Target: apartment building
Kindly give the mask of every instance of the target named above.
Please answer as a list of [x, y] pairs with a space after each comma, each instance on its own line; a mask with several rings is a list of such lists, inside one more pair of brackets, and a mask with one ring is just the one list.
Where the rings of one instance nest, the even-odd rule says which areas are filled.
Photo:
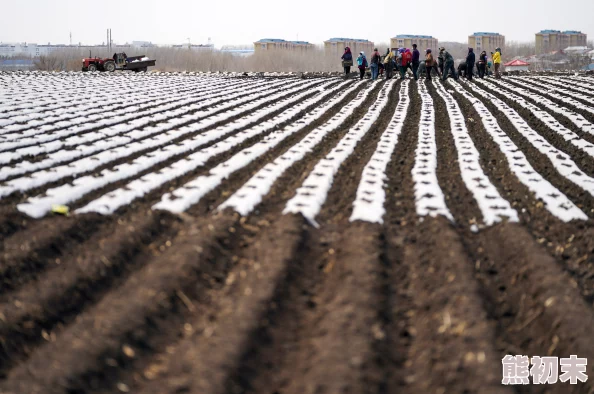
[[299, 51], [303, 51], [313, 49], [314, 45], [308, 42], [304, 41], [288, 41], [281, 39], [269, 39], [267, 38], [254, 42], [254, 51], [257, 53], [262, 51], [277, 50]]
[[498, 33], [488, 32], [476, 32], [468, 37], [468, 45], [470, 48], [474, 48], [475, 52], [479, 53], [483, 51], [494, 52], [496, 48], [502, 48], [504, 51], [505, 43], [505, 36]]
[[369, 55], [373, 51], [374, 47], [374, 43], [366, 39], [341, 38], [337, 37], [335, 38], [331, 38], [328, 40], [324, 41], [324, 49], [326, 53], [331, 54], [342, 54], [345, 47], [349, 47], [353, 54], [357, 54], [362, 51]]
[[423, 51], [428, 48], [431, 48], [435, 52], [438, 48], [438, 39], [431, 36], [423, 35], [417, 35], [401, 34], [403, 35], [398, 35], [390, 39], [390, 45], [392, 50], [399, 48], [412, 48], [412, 44], [417, 44], [418, 49]]
[[[64, 50], [75, 49], [89, 51], [98, 55], [102, 53], [107, 54], [107, 45], [73, 45], [55, 44], [40, 45], [33, 43], [0, 43], [0, 57], [20, 57], [24, 56], [29, 57], [35, 57], [46, 56], [57, 51]], [[122, 45], [116, 45], [112, 45], [112, 50], [119, 52], [132, 49], [132, 46], [128, 44]]]
[[568, 47], [587, 46], [587, 35], [579, 31], [567, 30], [569, 31], [551, 30], [543, 30], [535, 34], [535, 39], [536, 55], [562, 50]]

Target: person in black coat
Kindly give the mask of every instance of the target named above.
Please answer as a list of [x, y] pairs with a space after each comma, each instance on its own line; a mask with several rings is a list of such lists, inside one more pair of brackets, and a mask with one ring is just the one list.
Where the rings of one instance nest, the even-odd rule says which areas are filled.
[[344, 69], [345, 75], [347, 78], [350, 72], [350, 69], [353, 64], [353, 59], [352, 55], [351, 50], [349, 47], [345, 47], [344, 53], [341, 58], [342, 60], [342, 64]]
[[488, 60], [486, 51], [482, 51], [479, 57], [479, 61], [477, 65], [479, 76], [482, 80], [484, 77], [486, 72], [487, 62]]
[[466, 77], [468, 80], [472, 80], [473, 75], [473, 71], [476, 59], [474, 53], [473, 48], [469, 48], [468, 50], [468, 54], [466, 60]]
[[458, 66], [457, 70], [459, 78], [460, 77], [466, 76], [466, 62], [461, 62]]

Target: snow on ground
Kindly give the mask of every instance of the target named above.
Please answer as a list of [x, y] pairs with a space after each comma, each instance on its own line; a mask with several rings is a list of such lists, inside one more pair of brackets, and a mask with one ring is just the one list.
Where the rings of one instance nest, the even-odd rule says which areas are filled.
[[[470, 94], [457, 83], [453, 83], [453, 87], [461, 94], [472, 103], [479, 115], [486, 131], [497, 144], [506, 157], [508, 163], [511, 170], [524, 185], [535, 194], [536, 198], [542, 200], [545, 206], [553, 215], [566, 222], [576, 219], [587, 220], [587, 216], [567, 197], [540, 175], [530, 164], [526, 157], [501, 128], [493, 115], [480, 100]], [[512, 111], [507, 110], [500, 100], [493, 100], [494, 105], [501, 109], [512, 122], [517, 129], [523, 134], [531, 134], [524, 127], [527, 123], [514, 119], [517, 115]], [[565, 161], [560, 159], [558, 153], [547, 155], [555, 157], [555, 168], [561, 168]], [[472, 84], [466, 84], [477, 90]], [[589, 187], [593, 190], [594, 182]], [[529, 139], [534, 140], [534, 134]], [[585, 176], [584, 180], [589, 179]]]
[[[274, 105], [279, 108], [293, 102], [298, 104], [270, 119], [226, 139], [209, 148], [204, 149], [189, 156], [156, 173], [151, 173], [129, 183], [125, 186], [98, 198], [76, 212], [78, 213], [95, 212], [103, 214], [110, 214], [122, 206], [142, 196], [169, 181], [185, 174], [201, 166], [210, 159], [235, 147], [251, 138], [267, 132], [281, 124], [293, 118], [300, 112], [313, 105], [319, 104], [328, 96], [343, 88], [351, 82], [342, 83], [333, 88], [326, 90], [327, 85], [335, 82], [329, 82], [316, 89], [321, 93], [301, 102], [302, 97], [309, 95], [312, 91], [307, 91], [288, 100], [279, 101]], [[291, 134], [304, 127], [300, 121], [298, 128], [292, 128], [292, 132], [274, 132], [257, 144], [241, 151], [225, 162], [219, 165], [221, 171], [212, 170], [211, 173], [222, 180], [238, 169], [243, 167], [275, 146]], [[274, 108], [268, 108], [267, 113], [272, 112]]]
[[437, 149], [435, 133], [435, 112], [432, 99], [428, 92], [424, 81], [418, 83], [419, 91], [422, 101], [422, 106], [421, 117], [419, 122], [418, 139], [418, 144], [415, 153], [415, 164], [412, 171], [415, 193], [415, 199], [417, 214], [422, 217], [427, 216], [435, 217], [441, 215], [453, 221], [453, 217], [446, 205], [445, 201], [445, 197], [439, 185], [437, 177]]
[[519, 221], [517, 213], [511, 206], [509, 202], [503, 198], [484, 172], [480, 164], [480, 155], [473, 142], [467, 129], [464, 118], [458, 104], [451, 94], [446, 91], [441, 83], [434, 80], [433, 84], [436, 88], [438, 94], [445, 102], [450, 121], [451, 132], [454, 138], [462, 178], [466, 186], [473, 195], [482, 214], [484, 223], [489, 226], [506, 219], [513, 222]]
[[350, 221], [360, 220], [375, 223], [383, 223], [383, 216], [385, 212], [385, 193], [384, 188], [386, 184], [387, 177], [385, 172], [387, 166], [391, 159], [396, 146], [405, 121], [410, 102], [409, 91], [409, 82], [406, 80], [402, 82], [399, 94], [399, 101], [395, 111], [387, 127], [384, 131], [376, 149], [370, 160], [364, 168], [362, 176], [357, 192], [357, 197], [353, 204], [353, 212], [350, 218]]

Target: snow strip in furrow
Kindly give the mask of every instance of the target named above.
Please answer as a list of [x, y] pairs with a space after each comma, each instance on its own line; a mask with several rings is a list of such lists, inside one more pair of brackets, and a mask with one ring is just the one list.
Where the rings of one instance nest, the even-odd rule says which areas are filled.
[[409, 94], [409, 86], [408, 79], [402, 82], [399, 94], [399, 101], [393, 116], [390, 121], [386, 129], [383, 133], [376, 149], [363, 171], [361, 180], [358, 187], [356, 198], [353, 204], [353, 210], [350, 220], [352, 222], [358, 220], [382, 224], [385, 211], [385, 193], [384, 189], [387, 178], [385, 172], [396, 146], [404, 124], [410, 101]]
[[[147, 86], [130, 87], [122, 91], [118, 90], [118, 95], [114, 97], [113, 92], [109, 92], [104, 88], [100, 91], [93, 91], [89, 86], [88, 91], [92, 91], [92, 98], [82, 102], [78, 100], [73, 103], [60, 101], [47, 105], [40, 103], [35, 107], [20, 111], [11, 111], [0, 115], [0, 126], [7, 126], [19, 122], [27, 123], [16, 125], [12, 128], [4, 128], [2, 135], [7, 130], [14, 132], [24, 130], [33, 127], [38, 127], [49, 122], [53, 123], [64, 120], [71, 120], [78, 117], [91, 115], [110, 111], [114, 108], [131, 105], [142, 102], [149, 102], [160, 94], [160, 97], [175, 95], [180, 88], [173, 85], [159, 88], [155, 85], [148, 84]], [[190, 89], [198, 89], [198, 84], [192, 83]], [[208, 86], [208, 84], [200, 84], [200, 86]]]
[[[167, 210], [173, 212], [183, 212], [191, 206], [199, 202], [201, 198], [220, 184], [224, 179], [236, 169], [248, 164], [253, 158], [251, 150], [255, 147], [251, 147], [239, 153], [226, 162], [219, 165], [211, 170], [208, 175], [199, 177], [170, 193], [165, 194], [159, 203], [154, 205], [152, 209], [158, 209]], [[319, 118], [332, 106], [324, 106], [322, 112], [315, 110], [310, 113], [303, 120], [303, 124], [291, 126], [287, 129], [274, 134], [272, 141], [277, 144], [280, 143], [279, 136], [283, 136], [283, 131], [292, 134], [312, 123], [314, 120]], [[338, 115], [332, 118], [326, 125], [330, 123], [334, 124], [333, 130], [337, 128], [363, 101], [367, 96], [375, 84], [364, 91], [360, 93], [355, 100], [345, 106], [341, 111], [340, 123], [335, 124], [331, 121], [337, 118]], [[261, 144], [254, 149], [254, 153], [264, 152], [267, 147]], [[245, 158], [240, 156], [248, 152], [249, 157]], [[264, 144], [269, 143], [265, 140]]]
[[[179, 124], [184, 122], [178, 118], [189, 112], [198, 110], [206, 106], [210, 106], [214, 104], [214, 100], [212, 101], [212, 95], [204, 95], [209, 97], [206, 101], [201, 93], [196, 96], [190, 97], [182, 101], [178, 101], [165, 105], [160, 106], [152, 110], [143, 112], [142, 115], [145, 123], [138, 123], [138, 114], [133, 113], [122, 116], [117, 122], [113, 119], [105, 119], [96, 123], [82, 125], [60, 130], [50, 134], [44, 133], [40, 134], [36, 134], [31, 137], [0, 143], [0, 151], [9, 150], [23, 146], [39, 144], [60, 139], [75, 134], [79, 134], [92, 129], [109, 125], [118, 125], [123, 121], [135, 119], [134, 129], [158, 121], [163, 121], [169, 118], [177, 118]], [[278, 82], [272, 84], [265, 85], [258, 90], [266, 91], [284, 83]], [[284, 85], [288, 87], [302, 83], [298, 81]], [[163, 112], [175, 107], [182, 107], [174, 110]], [[223, 101], [220, 97], [217, 101]], [[153, 115], [151, 118], [146, 115]], [[104, 135], [107, 132], [103, 131]], [[100, 131], [95, 134], [100, 134]]]
[[497, 80], [491, 80], [491, 83], [495, 82], [498, 85], [532, 100], [550, 110], [554, 112], [562, 115], [567, 118], [584, 132], [594, 135], [594, 125], [589, 122], [581, 115], [576, 113], [565, 107], [561, 106], [546, 98], [540, 95], [504, 82]]
[[[269, 120], [226, 139], [209, 148], [204, 149], [189, 156], [156, 173], [148, 174], [127, 184], [123, 187], [104, 195], [78, 210], [77, 213], [97, 212], [103, 214], [110, 214], [125, 205], [159, 187], [169, 181], [179, 177], [203, 165], [211, 158], [225, 152], [251, 138], [266, 132], [294, 117], [300, 112], [311, 106], [321, 102], [328, 96], [342, 89], [352, 82], [345, 82], [334, 88], [321, 92], [321, 94], [300, 103]], [[301, 129], [311, 122], [308, 114], [293, 125], [272, 133], [264, 139], [251, 147], [245, 149], [235, 155], [227, 161], [219, 165], [223, 169], [220, 173], [213, 169], [211, 173], [216, 172], [215, 176], [220, 176], [222, 171], [232, 172], [242, 167], [271, 149], [291, 134]], [[324, 103], [312, 112], [318, 117], [324, 114], [329, 107]], [[344, 97], [354, 90], [359, 85], [355, 85], [338, 96]], [[213, 185], [211, 181], [207, 181], [203, 184]]]
[[297, 190], [295, 196], [288, 201], [282, 214], [294, 213], [293, 214], [301, 213], [309, 222], [318, 227], [315, 219], [322, 207], [333, 184], [334, 177], [344, 162], [354, 151], [359, 142], [371, 128], [389, 102], [389, 98], [396, 81], [392, 79], [385, 83], [378, 95], [376, 100], [371, 106], [365, 115], [347, 132], [330, 153], [318, 162], [303, 183]]
[[422, 217], [427, 216], [435, 217], [441, 215], [453, 221], [453, 217], [446, 205], [445, 201], [445, 197], [439, 185], [437, 177], [437, 149], [435, 131], [435, 112], [432, 99], [424, 82], [418, 81], [418, 87], [422, 102], [421, 119], [420, 117], [418, 136], [418, 144], [415, 153], [415, 164], [412, 171], [412, 176], [414, 184], [415, 202], [417, 214]]
[[[127, 103], [154, 93], [172, 94], [202, 87], [203, 88], [216, 85], [224, 82], [224, 80], [214, 80], [210, 81], [197, 79], [182, 83], [173, 81], [169, 82], [149, 80], [142, 84], [112, 85], [108, 84], [96, 85], [89, 84], [88, 86], [81, 87], [79, 97], [72, 97], [72, 95], [50, 96], [30, 99], [31, 106], [24, 108], [5, 108], [5, 112], [0, 113], [0, 125], [6, 125], [5, 122], [22, 115], [24, 121], [50, 117], [51, 114], [59, 115], [68, 113], [75, 109], [87, 107], [101, 110], [101, 106], [107, 103]], [[60, 89], [52, 85], [42, 88], [47, 93]], [[22, 94], [12, 93], [10, 99], [23, 98]], [[86, 92], [92, 92], [91, 98], [82, 96]], [[118, 93], [117, 97], [113, 95], [115, 89]]]
[[[452, 83], [455, 90], [471, 102], [481, 118], [484, 128], [505, 155], [511, 170], [524, 185], [535, 194], [536, 198], [542, 200], [547, 210], [562, 221], [567, 222], [576, 219], [587, 220], [587, 215], [582, 211], [566, 196], [535, 171], [523, 153], [504, 132], [499, 125], [496, 119], [479, 99], [470, 94], [457, 83]], [[522, 127], [529, 129], [524, 121], [512, 110], [508, 106], [509, 111], [504, 109], [501, 102], [497, 103], [493, 100], [494, 104], [509, 118], [518, 130]], [[594, 181], [585, 176], [585, 180], [590, 180], [591, 193], [594, 186]], [[564, 161], [556, 159], [556, 168], [561, 166]], [[520, 131], [523, 135], [530, 132], [524, 129]], [[583, 178], [574, 175], [573, 178]], [[473, 87], [476, 91], [479, 89]]]
[[516, 77], [511, 77], [510, 80], [526, 88], [534, 90], [543, 94], [554, 95], [552, 96], [558, 95], [558, 99], [577, 108], [594, 114], [594, 107], [587, 106], [581, 102], [574, 99], [574, 97], [578, 98], [582, 100], [590, 101], [594, 100], [594, 97], [589, 97], [576, 93], [548, 84], [539, 82], [533, 79], [529, 79]]
[[551, 114], [546, 111], [527, 101], [521, 97], [505, 90], [501, 89], [497, 89], [497, 87], [486, 83], [477, 78], [476, 82], [492, 89], [503, 96], [515, 102], [519, 105], [533, 113], [535, 117], [545, 124], [549, 129], [562, 136], [567, 141], [592, 157], [594, 157], [594, 144], [588, 142], [582, 139], [575, 133], [565, 127], [554, 118]]
[[[155, 125], [145, 127], [156, 118], [142, 118], [133, 120], [126, 124], [117, 124], [103, 129], [99, 132], [90, 133], [80, 136], [74, 136], [61, 141], [53, 141], [43, 145], [33, 146], [19, 149], [13, 152], [0, 153], [0, 164], [8, 162], [24, 155], [35, 155], [46, 152], [47, 157], [40, 161], [25, 161], [18, 163], [12, 167], [0, 167], [0, 181], [10, 177], [50, 167], [57, 164], [84, 156], [114, 148], [161, 133], [157, 138], [163, 138], [163, 133], [174, 130], [164, 142], [181, 137], [188, 133], [196, 131], [196, 127], [204, 128], [204, 123], [194, 124], [190, 127], [178, 127], [184, 123], [195, 122], [221, 112], [228, 108], [269, 95], [269, 91], [267, 90], [256, 95], [252, 94], [237, 101], [225, 103], [190, 115], [186, 113], [207, 104], [197, 104], [167, 112], [166, 121]], [[230, 113], [222, 113], [224, 118]], [[220, 116], [212, 119], [221, 120]], [[60, 149], [66, 147], [75, 149]], [[179, 116], [173, 116], [177, 112]], [[165, 115], [157, 117], [161, 119]]]
[[[483, 97], [488, 100], [509, 119], [519, 133], [529, 141], [537, 150], [548, 158], [559, 173], [561, 175], [594, 196], [594, 178], [590, 177], [581, 171], [577, 165], [570, 156], [549, 144], [545, 139], [529, 126], [527, 122], [514, 110], [501, 100], [492, 94], [481, 89], [474, 84], [467, 85], [475, 93]], [[457, 85], [453, 86], [460, 91]]]
[[[244, 118], [236, 121], [217, 129], [210, 133], [204, 133], [190, 140], [186, 140], [179, 144], [173, 144], [139, 157], [131, 163], [125, 163], [110, 169], [103, 170], [100, 174], [87, 176], [75, 180], [70, 184], [66, 184], [46, 191], [43, 196], [29, 198], [26, 202], [17, 206], [18, 210], [32, 217], [39, 218], [48, 212], [53, 204], [65, 204], [75, 201], [91, 191], [121, 180], [132, 177], [145, 170], [176, 155], [182, 154], [199, 147], [206, 143], [263, 118], [270, 113], [292, 103], [298, 102], [315, 91], [320, 91], [322, 87], [317, 87], [279, 101], [283, 96], [292, 93], [288, 91], [276, 95], [270, 96], [268, 100], [276, 103], [269, 107], [252, 113]], [[45, 179], [33, 178], [33, 182], [28, 178], [18, 178], [20, 185], [25, 184], [28, 188], [37, 181], [45, 183], [53, 181], [52, 176], [53, 171], [49, 171]], [[192, 162], [192, 156], [180, 161], [191, 170]], [[130, 147], [126, 146], [120, 151], [125, 155], [129, 155]], [[74, 170], [69, 166], [63, 166], [64, 172]], [[4, 188], [0, 186], [0, 196], [4, 193]], [[217, 123], [216, 119], [211, 119], [209, 123]], [[294, 90], [303, 90], [302, 85]], [[228, 149], [228, 145], [222, 144]]]
[[[337, 129], [354, 110], [365, 101], [372, 89], [373, 85], [359, 93], [355, 98], [324, 124], [308, 133], [302, 140], [272, 162], [268, 163], [253, 176], [225, 202], [219, 206], [217, 210], [223, 210], [230, 207], [245, 217], [249, 215], [268, 193], [277, 179], [296, 162], [303, 159], [310, 152], [331, 132]], [[330, 108], [342, 100], [356, 88], [354, 88], [344, 94], [333, 98], [324, 103], [317, 109], [307, 114], [303, 119], [305, 124], [289, 126], [284, 130], [278, 132], [280, 136], [293, 134], [318, 119]], [[267, 149], [263, 145], [260, 150]]]
[[[31, 114], [25, 117], [16, 116], [8, 120], [0, 120], [0, 124], [9, 121], [19, 121], [28, 122], [25, 124], [11, 125], [3, 128], [0, 139], [7, 140], [17, 137], [21, 138], [42, 132], [48, 132], [60, 128], [60, 125], [50, 125], [46, 123], [56, 123], [61, 120], [69, 122], [63, 124], [72, 125], [86, 123], [84, 118], [93, 115], [92, 119], [101, 119], [107, 117], [105, 112], [116, 103], [121, 103], [116, 106], [125, 107], [148, 103], [157, 98], [165, 102], [172, 102], [183, 97], [190, 97], [198, 92], [203, 96], [208, 92], [220, 92], [231, 86], [239, 88], [243, 85], [253, 85], [253, 82], [234, 83], [230, 81], [216, 81], [216, 83], [209, 83], [202, 81], [187, 83], [182, 86], [174, 85], [162, 86], [158, 84], [149, 85], [147, 90], [123, 97], [119, 95], [115, 99], [112, 92], [106, 92], [106, 97], [96, 96], [94, 91], [92, 102], [85, 105], [92, 109], [85, 113], [78, 111], [75, 116], [72, 107], [59, 109], [60, 115], [47, 117], [45, 112], [37, 113], [44, 117], [40, 120], [36, 119], [29, 120], [27, 118], [38, 114]], [[37, 130], [22, 132], [33, 127], [37, 127]], [[157, 102], [151, 105], [156, 106]], [[99, 114], [104, 116], [97, 116]]]
[[[570, 91], [576, 98], [588, 97], [591, 101], [594, 94], [594, 86], [590, 86], [581, 83], [577, 81], [569, 80], [562, 80], [557, 78], [547, 77], [534, 77], [530, 78], [526, 78], [527, 81], [535, 81], [544, 82], [548, 83], [550, 88], [552, 87], [557, 88], [562, 88], [569, 93]], [[570, 88], [573, 90], [568, 90], [565, 88]], [[589, 96], [584, 96], [583, 94], [587, 94]]]
[[[36, 113], [29, 114], [25, 117], [14, 115], [8, 119], [0, 120], [0, 126], [4, 126], [0, 136], [0, 140], [5, 141], [18, 139], [63, 128], [85, 123], [91, 120], [101, 119], [114, 116], [114, 112], [121, 114], [138, 111], [138, 106], [144, 104], [148, 107], [157, 106], [156, 100], [166, 103], [196, 94], [196, 92], [203, 92], [207, 90], [217, 90], [225, 87], [220, 85], [214, 88], [212, 84], [184, 86], [183, 92], [179, 88], [174, 86], [157, 89], [154, 86], [147, 90], [139, 93], [131, 94], [122, 99], [109, 96], [93, 98], [93, 102], [50, 111], [46, 110]], [[18, 122], [27, 122], [19, 124], [11, 124]]]
[[442, 84], [434, 80], [433, 83], [437, 90], [438, 95], [444, 100], [450, 120], [451, 132], [454, 138], [461, 175], [466, 186], [473, 195], [483, 216], [484, 223], [489, 226], [506, 219], [512, 222], [519, 221], [517, 211], [511, 207], [510, 203], [501, 196], [495, 186], [492, 184], [480, 165], [480, 155], [473, 142], [466, 126], [464, 117], [457, 102], [450, 93], [447, 92]]
[[[193, 104], [201, 104], [212, 103], [215, 97], [230, 95], [224, 90], [210, 87], [207, 89], [186, 91], [166, 96], [157, 100], [152, 99], [127, 108], [114, 111], [110, 114], [99, 114], [84, 116], [67, 121], [42, 125], [36, 128], [11, 134], [6, 134], [1, 136], [0, 150], [32, 144], [37, 140], [33, 138], [45, 138], [44, 142], [50, 138], [61, 137], [79, 133], [78, 138], [88, 138], [83, 133], [93, 129], [102, 128], [113, 125], [118, 126], [125, 122], [140, 117], [147, 117], [151, 115], [157, 115], [161, 117], [169, 110]], [[264, 89], [268, 84], [255, 84], [237, 85], [238, 90], [231, 95], [236, 96], [238, 92], [252, 90], [257, 88]], [[149, 110], [139, 107], [143, 103]], [[49, 134], [59, 129], [59, 133]], [[90, 139], [97, 138], [91, 136]], [[159, 97], [163, 97], [162, 93]]]
[[[72, 163], [47, 170], [37, 172], [28, 177], [23, 177], [15, 179], [0, 185], [0, 198], [17, 190], [27, 190], [65, 177], [92, 170], [102, 165], [128, 156], [136, 152], [153, 148], [179, 138], [187, 134], [197, 132], [232, 117], [242, 114], [262, 105], [270, 103], [319, 82], [315, 81], [270, 96], [268, 92], [260, 93], [250, 98], [264, 97], [254, 101], [246, 99], [234, 104], [224, 104], [198, 114], [185, 116], [181, 119], [175, 118], [163, 123], [133, 131], [134, 139], [157, 134], [153, 137], [130, 143], [89, 156]], [[251, 121], [259, 119], [267, 114], [271, 108], [264, 108], [232, 123], [234, 126], [233, 130], [246, 125]], [[227, 112], [220, 112], [229, 106], [234, 106], [244, 101], [248, 102]], [[188, 126], [179, 127], [178, 124], [195, 121]], [[209, 116], [218, 112], [218, 114]]]
[[[178, 128], [182, 124], [197, 121], [238, 105], [265, 97], [278, 86], [275, 84], [271, 85], [238, 89], [228, 96], [217, 94], [208, 95], [208, 99], [198, 99], [202, 94], [180, 101], [161, 106], [155, 109], [143, 112], [140, 118], [135, 114], [103, 120], [98, 123], [88, 123], [78, 128], [77, 134], [86, 130], [99, 129], [98, 131], [71, 136], [60, 141], [54, 141], [0, 153], [0, 165], [27, 155], [37, 155], [43, 153], [51, 153], [66, 147], [77, 147], [70, 153], [60, 152], [42, 161], [31, 164], [24, 162], [17, 165], [15, 171], [23, 172], [19, 169], [27, 167], [26, 171], [45, 168], [51, 165], [98, 151], [88, 144], [101, 140], [102, 149], [106, 149], [106, 138], [113, 137], [115, 139], [109, 139], [111, 148], [122, 145], [120, 137], [126, 138], [128, 143], [135, 140], [149, 137], [154, 134], [161, 133]], [[67, 159], [53, 162], [54, 157], [67, 157]], [[286, 89], [292, 85], [284, 85]], [[78, 150], [83, 152], [76, 154]]]
[[571, 81], [576, 82], [581, 84], [580, 86], [592, 88], [594, 88], [594, 78], [583, 77], [575, 76], [566, 76], [564, 77], [559, 79], [563, 81]]

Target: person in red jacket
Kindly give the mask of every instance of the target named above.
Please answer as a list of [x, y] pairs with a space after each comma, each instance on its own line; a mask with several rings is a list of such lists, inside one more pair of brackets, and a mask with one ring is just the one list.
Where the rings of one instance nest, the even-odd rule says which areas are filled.
[[400, 65], [399, 69], [400, 73], [400, 78], [405, 80], [406, 70], [410, 65], [411, 60], [412, 62], [412, 55], [408, 49], [404, 48], [401, 48], [397, 51], [399, 51], [400, 57]]

